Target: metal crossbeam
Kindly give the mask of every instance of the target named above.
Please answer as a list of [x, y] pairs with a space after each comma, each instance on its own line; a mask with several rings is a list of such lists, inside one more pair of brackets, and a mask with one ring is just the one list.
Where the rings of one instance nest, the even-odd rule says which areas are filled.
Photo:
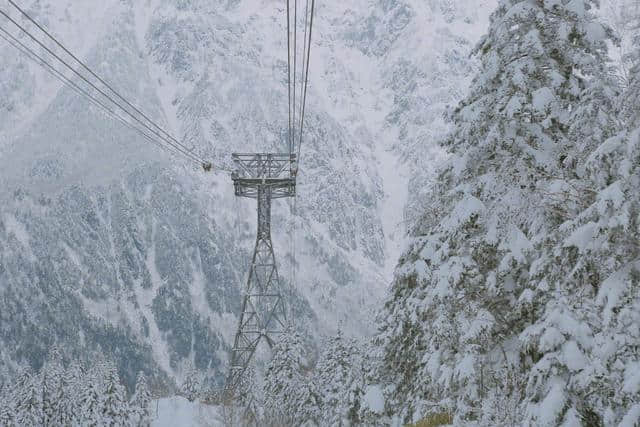
[[257, 237], [242, 304], [242, 311], [234, 341], [229, 374], [225, 388], [228, 397], [233, 398], [243, 380], [258, 345], [264, 339], [271, 348], [277, 336], [284, 331], [286, 324], [286, 311], [271, 238], [271, 199], [295, 196], [297, 166], [295, 154], [252, 153], [232, 154], [236, 169], [232, 174], [236, 196], [257, 199]]
[[296, 154], [255, 153], [251, 154], [237, 153], [231, 155], [237, 169], [232, 173], [236, 196], [258, 199], [259, 189], [268, 190], [270, 194], [269, 199], [295, 197], [297, 167]]

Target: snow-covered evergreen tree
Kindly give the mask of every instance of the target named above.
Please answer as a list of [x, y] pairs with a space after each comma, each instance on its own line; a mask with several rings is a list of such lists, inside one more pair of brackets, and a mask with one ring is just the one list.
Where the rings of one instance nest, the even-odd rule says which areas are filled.
[[[621, 120], [626, 123], [630, 127], [635, 123], [637, 123], [640, 100], [640, 49], [636, 49], [628, 55], [628, 59], [631, 64], [628, 81], [628, 86], [621, 99]], [[640, 15], [637, 18], [637, 32], [633, 39], [635, 46], [640, 46]]]
[[329, 425], [342, 426], [358, 424], [362, 397], [364, 393], [364, 377], [361, 356], [355, 343], [351, 340], [344, 337], [341, 331], [335, 336], [329, 339], [325, 345], [315, 370], [315, 381], [322, 400], [322, 420]]
[[48, 425], [53, 421], [57, 408], [58, 401], [55, 398], [55, 394], [58, 389], [57, 378], [48, 370], [46, 364], [41, 370], [40, 374], [36, 377], [39, 379], [40, 397], [42, 408], [42, 418], [39, 424]]
[[17, 395], [16, 414], [15, 420], [18, 425], [31, 426], [42, 425], [44, 416], [43, 405], [42, 406], [41, 380], [39, 375], [32, 375], [25, 369], [20, 375], [16, 384], [15, 390]]
[[41, 386], [41, 397], [43, 413], [43, 425], [58, 424], [60, 419], [65, 417], [61, 412], [64, 405], [65, 399], [62, 381], [64, 370], [62, 358], [60, 351], [55, 347], [53, 347], [45, 363], [42, 367], [40, 372]]
[[5, 426], [13, 425], [15, 418], [15, 399], [12, 393], [12, 388], [8, 384], [0, 383], [0, 425]]
[[288, 425], [307, 426], [325, 424], [319, 417], [320, 398], [310, 376], [307, 357], [301, 336], [294, 330], [288, 329], [282, 336], [279, 342], [274, 346], [273, 355], [266, 372], [264, 384], [264, 401], [265, 415], [268, 422], [274, 425]]
[[74, 360], [64, 372], [61, 382], [62, 392], [64, 397], [60, 405], [60, 415], [61, 424], [66, 425], [75, 425], [80, 423], [85, 409], [81, 406], [81, 402], [84, 395], [85, 377], [86, 374], [79, 362]]
[[14, 415], [11, 406], [8, 405], [5, 401], [0, 407], [0, 425], [7, 426], [13, 425], [14, 417]]
[[146, 377], [142, 371], [138, 375], [135, 387], [135, 391], [133, 395], [129, 406], [133, 425], [141, 427], [149, 427], [151, 420], [150, 406], [151, 400], [151, 395], [146, 381]]
[[129, 418], [129, 409], [124, 388], [120, 383], [120, 379], [115, 366], [110, 366], [105, 379], [102, 400], [102, 417], [101, 422], [106, 426], [122, 426], [126, 424]]
[[188, 400], [192, 402], [196, 400], [200, 392], [201, 387], [201, 383], [200, 378], [202, 374], [192, 367], [188, 372], [182, 384], [181, 388], [181, 392]]
[[[520, 340], [520, 333], [541, 317], [552, 294], [537, 253], [552, 244], [556, 228], [583, 205], [582, 200], [568, 200], [560, 211], [551, 194], [565, 193], [561, 187], [577, 174], [578, 165], [588, 154], [588, 150], [613, 131], [613, 120], [608, 110], [616, 91], [606, 82], [606, 43], [612, 32], [596, 21], [591, 11], [597, 2], [588, 0], [558, 1], [501, 0], [491, 19], [489, 31], [475, 50], [483, 64], [469, 95], [451, 115], [455, 129], [444, 145], [453, 156], [443, 168], [433, 189], [432, 208], [415, 230], [416, 237], [400, 261], [393, 289], [382, 316], [381, 333], [385, 347], [383, 372], [394, 387], [391, 404], [409, 421], [431, 414], [446, 412], [455, 414], [458, 421], [480, 417], [484, 400], [490, 395], [505, 401], [517, 401], [528, 367], [537, 362], [539, 354]], [[503, 372], [514, 372], [513, 387], [503, 387]], [[521, 420], [524, 409], [520, 405], [511, 416]], [[506, 414], [481, 414], [505, 420]]]
[[[360, 354], [355, 357], [361, 361], [360, 369], [362, 378], [361, 385], [364, 393], [359, 400], [357, 404], [359, 408], [357, 416], [360, 425], [371, 426], [387, 426], [392, 424], [385, 407], [385, 398], [380, 376], [382, 359], [381, 347], [377, 339], [370, 341], [366, 341], [357, 345]], [[355, 404], [353, 410], [355, 410]]]
[[102, 418], [102, 382], [100, 377], [94, 372], [87, 372], [87, 373], [82, 382], [82, 391], [79, 397], [79, 406], [81, 413], [81, 424], [89, 426], [97, 426]]
[[578, 168], [586, 172], [574, 185], [586, 189], [582, 209], [565, 220], [555, 237], [556, 243], [540, 260], [554, 296], [547, 305], [543, 316], [523, 333], [523, 340], [540, 355], [530, 374], [527, 390], [528, 397], [527, 416], [532, 423], [557, 423], [573, 420], [594, 425], [634, 425], [640, 422], [640, 378], [637, 374], [640, 363], [640, 356], [634, 343], [640, 342], [640, 198], [637, 189], [640, 185], [640, 116], [637, 105], [630, 106], [640, 95], [634, 80], [638, 77], [633, 75], [623, 97], [622, 129], [617, 135], [602, 141]]

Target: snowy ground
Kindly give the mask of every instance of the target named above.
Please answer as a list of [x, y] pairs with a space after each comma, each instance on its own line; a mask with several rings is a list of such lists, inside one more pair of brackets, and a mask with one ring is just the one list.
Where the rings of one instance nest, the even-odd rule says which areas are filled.
[[[221, 427], [224, 425], [221, 411], [219, 407], [204, 404], [196, 401], [192, 402], [183, 397], [177, 396], [165, 398], [154, 400], [151, 404], [151, 427]], [[378, 413], [382, 413], [384, 409], [384, 400], [381, 388], [377, 385], [372, 385], [367, 387], [364, 397], [365, 404], [373, 411]]]
[[174, 396], [169, 398], [164, 398], [156, 400], [152, 403], [152, 427], [214, 427], [223, 426], [222, 417], [218, 407], [207, 405], [197, 402], [190, 402], [186, 398]]

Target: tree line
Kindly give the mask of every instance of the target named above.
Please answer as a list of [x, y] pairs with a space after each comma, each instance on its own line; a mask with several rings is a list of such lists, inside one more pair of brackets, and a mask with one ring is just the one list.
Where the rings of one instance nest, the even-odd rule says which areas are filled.
[[150, 410], [151, 396], [145, 376], [141, 371], [138, 375], [134, 392], [129, 399], [113, 362], [99, 360], [87, 367], [77, 362], [72, 362], [65, 366], [58, 352], [54, 349], [40, 370], [36, 372], [26, 368], [21, 369], [16, 376], [0, 384], [0, 425], [21, 427], [40, 426], [106, 426], [139, 427], [149, 426], [151, 421]]

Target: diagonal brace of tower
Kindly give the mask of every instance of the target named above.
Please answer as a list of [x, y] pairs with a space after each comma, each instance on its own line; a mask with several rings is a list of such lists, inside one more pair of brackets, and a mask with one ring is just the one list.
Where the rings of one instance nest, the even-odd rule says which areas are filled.
[[257, 199], [257, 233], [256, 242], [242, 303], [242, 311], [232, 350], [230, 369], [225, 388], [228, 397], [234, 396], [260, 342], [264, 339], [271, 348], [277, 336], [283, 332], [286, 326], [286, 310], [271, 237], [271, 199], [294, 197], [296, 189], [296, 177], [297, 167], [295, 154], [252, 153], [254, 154], [232, 154], [236, 169], [232, 174], [236, 196]]

